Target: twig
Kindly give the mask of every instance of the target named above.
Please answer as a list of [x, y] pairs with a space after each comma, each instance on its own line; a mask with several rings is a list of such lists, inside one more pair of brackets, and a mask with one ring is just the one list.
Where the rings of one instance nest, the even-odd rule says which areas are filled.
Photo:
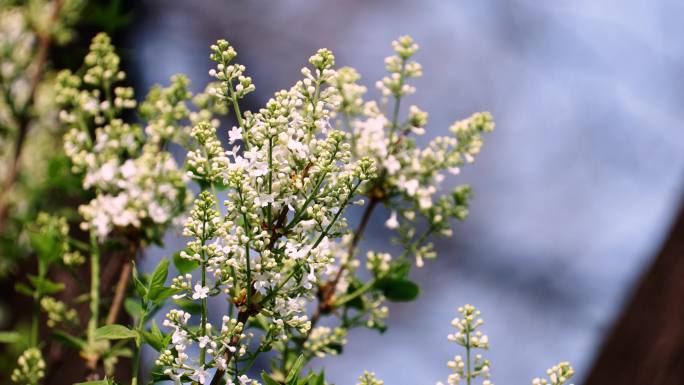
[[138, 253], [138, 241], [131, 241], [130, 248], [130, 258], [125, 261], [121, 267], [121, 271], [119, 274], [119, 280], [116, 285], [116, 290], [114, 293], [114, 298], [112, 302], [112, 307], [109, 308], [109, 312], [107, 315], [106, 325], [110, 325], [114, 324], [119, 316], [123, 302], [126, 297], [126, 290], [128, 287], [128, 283], [131, 278], [131, 271], [133, 268], [133, 263]]
[[[226, 372], [224, 369], [218, 368], [215, 373], [210, 385], [219, 385], [222, 379]], [[237, 319], [238, 323], [243, 323], [243, 331], [245, 330], [247, 321], [249, 317], [249, 313], [246, 311], [239, 311]], [[229, 347], [235, 348], [240, 340], [240, 334], [235, 334], [231, 339], [229, 343]], [[226, 366], [229, 366], [234, 354], [230, 349], [226, 349], [224, 356], [226, 360]]]
[[301, 348], [308, 339], [311, 332], [320, 319], [322, 314], [332, 311], [332, 306], [331, 301], [334, 295], [336, 287], [348, 263], [352, 258], [355, 251], [369, 221], [373, 211], [380, 201], [374, 194], [370, 199], [368, 205], [364, 211], [361, 221], [354, 233], [353, 239], [348, 248], [347, 255], [347, 259], [340, 267], [337, 271], [332, 281], [328, 282], [319, 289], [318, 297], [319, 301], [317, 306], [311, 318], [311, 327], [299, 344]]

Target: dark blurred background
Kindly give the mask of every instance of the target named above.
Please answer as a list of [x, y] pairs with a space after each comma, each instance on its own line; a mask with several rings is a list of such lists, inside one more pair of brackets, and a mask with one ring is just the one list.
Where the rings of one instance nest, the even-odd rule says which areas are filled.
[[[363, 369], [373, 370], [389, 384], [427, 384], [447, 378], [446, 362], [459, 350], [445, 339], [458, 305], [472, 303], [482, 309], [491, 341], [494, 383], [524, 384], [561, 359], [573, 362], [580, 384], [589, 374], [593, 363], [643, 277], [661, 251], [680, 206], [684, 175], [683, 46], [679, 41], [684, 32], [684, 4], [678, 1], [594, 0], [554, 1], [495, 0], [355, 1], [236, 1], [218, 0], [176, 1], [143, 1], [123, 43], [132, 54], [129, 65], [140, 88], [167, 81], [172, 73], [187, 72], [197, 91], [208, 81], [208, 45], [220, 37], [232, 42], [258, 89], [247, 102], [254, 110], [276, 90], [287, 88], [300, 77], [299, 70], [318, 47], [333, 49], [339, 65], [356, 66], [373, 96], [378, 96], [372, 84], [384, 75], [383, 58], [391, 53], [389, 42], [400, 35], [409, 33], [422, 45], [416, 59], [423, 64], [425, 75], [414, 83], [419, 91], [409, 101], [430, 112], [427, 138], [445, 133], [451, 122], [481, 110], [490, 110], [498, 123], [476, 163], [449, 184], [471, 183], [476, 193], [469, 220], [459, 225], [452, 239], [438, 241], [440, 256], [414, 275], [424, 288], [418, 302], [391, 306], [390, 329], [385, 335], [363, 330], [353, 333], [343, 356], [322, 361], [330, 380], [339, 384], [352, 384]], [[387, 213], [376, 213], [365, 247], [391, 250], [383, 226]], [[169, 252], [155, 249], [146, 262], [150, 267]], [[168, 248], [181, 244], [170, 236]]]

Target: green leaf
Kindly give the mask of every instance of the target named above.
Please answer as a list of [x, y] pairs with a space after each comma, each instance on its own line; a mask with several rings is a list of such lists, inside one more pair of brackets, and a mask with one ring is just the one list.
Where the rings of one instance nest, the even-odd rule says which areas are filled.
[[128, 314], [135, 320], [140, 319], [143, 313], [143, 309], [142, 306], [138, 300], [131, 298], [126, 298], [124, 302], [124, 307]]
[[15, 291], [26, 296], [32, 297], [33, 295], [33, 289], [26, 284], [22, 282], [19, 282], [15, 284]]
[[107, 340], [113, 340], [135, 338], [139, 335], [137, 332], [126, 327], [122, 325], [115, 324], [113, 325], [107, 325], [96, 329], [95, 334], [95, 339], [98, 340], [106, 339]]
[[382, 291], [386, 298], [392, 301], [411, 301], [418, 297], [420, 290], [417, 284], [411, 281], [404, 279], [385, 278], [377, 281], [374, 286], [378, 289]]
[[190, 272], [198, 268], [199, 264], [198, 262], [186, 259], [180, 257], [180, 252], [173, 254], [173, 261], [174, 265], [180, 274], [185, 274]]
[[164, 339], [164, 335], [158, 327], [156, 321], [157, 320], [153, 320], [151, 327], [150, 332], [157, 336], [158, 336], [159, 339], [162, 340]]
[[133, 356], [133, 352], [130, 348], [124, 347], [116, 348], [116, 347], [112, 349], [105, 355], [108, 357], [121, 357], [130, 358]]
[[264, 371], [262, 371], [261, 376], [264, 381], [264, 384], [267, 385], [282, 385], [277, 381], [275, 380], [271, 377]]
[[[359, 296], [349, 301], [345, 304], [347, 307], [359, 310], [362, 310], [364, 307], [364, 302], [362, 296]], [[350, 283], [347, 289], [347, 293], [345, 294], [351, 294], [361, 287], [361, 285], [356, 281]]]
[[148, 287], [150, 291], [158, 287], [163, 287], [167, 277], [168, 273], [169, 261], [164, 258], [159, 263], [156, 267], [153, 273], [149, 283]]
[[387, 331], [387, 327], [385, 324], [381, 323], [375, 322], [371, 328], [372, 330], [376, 330], [381, 334], [385, 333]]
[[86, 344], [86, 341], [66, 333], [58, 330], [53, 330], [53, 334], [56, 339], [66, 346], [76, 350], [83, 350]]
[[148, 294], [148, 290], [146, 286], [140, 281], [139, 276], [137, 269], [137, 267], [134, 263], [132, 273], [133, 282], [135, 291], [138, 296], [144, 300], [146, 300], [147, 294]]
[[249, 319], [251, 320], [250, 321], [250, 327], [253, 327], [263, 331], [266, 332], [269, 330], [270, 326], [269, 321], [270, 323], [270, 319], [261, 314], [259, 314]]
[[335, 351], [338, 355], [342, 353], [343, 349], [344, 346], [340, 343], [331, 343], [327, 345], [327, 349], [328, 348]]
[[45, 187], [46, 191], [51, 191], [55, 190], [67, 197], [77, 196], [82, 193], [81, 186], [81, 182], [77, 174], [72, 172], [69, 158], [65, 154], [61, 154], [55, 156], [49, 160], [46, 176]]
[[155, 321], [153, 321], [150, 331], [143, 331], [142, 336], [143, 334], [143, 340], [153, 348], [159, 352], [163, 351], [166, 347], [165, 339], [163, 334], [158, 327]]
[[295, 362], [292, 367], [287, 377], [286, 376], [285, 384], [288, 385], [296, 385], [298, 381], [299, 375], [300, 372], [304, 364], [304, 356], [300, 355]]
[[299, 380], [299, 385], [325, 385], [324, 374], [323, 368], [319, 374], [318, 372], [318, 374], [311, 370], [309, 370], [309, 374], [304, 378]]
[[191, 300], [185, 299], [178, 299], [180, 300], [175, 300], [174, 303], [180, 307], [183, 310], [193, 315], [196, 315], [201, 313], [201, 304], [197, 302]]
[[153, 383], [155, 383], [163, 381], [170, 381], [171, 379], [169, 376], [163, 373], [164, 368], [158, 366], [154, 366], [150, 372], [149, 370], [150, 378], [151, 378], [148, 384]]
[[0, 343], [15, 343], [21, 340], [21, 334], [17, 332], [13, 331], [1, 331], [0, 334]]
[[324, 370], [321, 370], [321, 371], [315, 379], [309, 384], [312, 385], [325, 385], [325, 375]]
[[127, 9], [122, 0], [111, 0], [113, 1], [88, 3], [88, 17], [84, 22], [96, 27], [98, 31], [101, 30], [106, 32], [111, 35], [115, 32], [120, 30], [129, 24], [134, 18], [135, 13]]
[[42, 294], [54, 294], [64, 290], [65, 284], [52, 281], [46, 278], [41, 278], [31, 275], [27, 277], [37, 291]]
[[161, 286], [162, 287], [154, 287], [149, 291], [148, 296], [150, 301], [157, 303], [161, 302], [173, 295], [178, 293], [179, 291], [178, 289], [174, 289], [169, 287], [165, 287]]
[[60, 251], [59, 242], [54, 231], [46, 231], [48, 232], [30, 233], [29, 237], [31, 242], [31, 246], [36, 252], [40, 260], [49, 264], [60, 258]]

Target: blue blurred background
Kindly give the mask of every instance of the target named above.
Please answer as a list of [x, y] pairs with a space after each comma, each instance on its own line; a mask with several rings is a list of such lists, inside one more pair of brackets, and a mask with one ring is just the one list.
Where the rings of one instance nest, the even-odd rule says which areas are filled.
[[[476, 193], [468, 221], [457, 226], [453, 239], [437, 241], [440, 257], [413, 274], [424, 288], [417, 302], [391, 305], [390, 329], [384, 336], [367, 330], [352, 332], [344, 355], [315, 363], [324, 367], [331, 382], [351, 385], [365, 368], [374, 371], [389, 384], [428, 384], [447, 379], [446, 363], [459, 349], [445, 339], [458, 306], [468, 302], [480, 307], [485, 316], [495, 383], [527, 383], [559, 360], [573, 361], [580, 382], [638, 278], [660, 247], [680, 202], [684, 172], [684, 86], [683, 3], [679, 1], [596, 0], [550, 1], [513, 0], [333, 1], [196, 0], [192, 1], [147, 0], [128, 37], [133, 71], [141, 88], [168, 81], [170, 74], [187, 73], [198, 91], [208, 80], [208, 45], [222, 37], [234, 44], [258, 90], [247, 102], [252, 110], [258, 108], [274, 91], [288, 87], [300, 77], [299, 70], [316, 48], [327, 47], [336, 52], [337, 64], [357, 67], [375, 97], [374, 82], [384, 75], [383, 58], [391, 53], [389, 42], [403, 33], [412, 35], [422, 47], [416, 59], [423, 64], [425, 75], [414, 83], [419, 91], [410, 100], [430, 113], [427, 138], [445, 133], [450, 123], [483, 109], [493, 112], [498, 129], [488, 137], [479, 160], [449, 184], [471, 183]], [[376, 212], [364, 247], [391, 251], [383, 225], [388, 213]], [[156, 249], [145, 260], [149, 268], [169, 252]], [[170, 235], [166, 247], [175, 248], [184, 241]]]

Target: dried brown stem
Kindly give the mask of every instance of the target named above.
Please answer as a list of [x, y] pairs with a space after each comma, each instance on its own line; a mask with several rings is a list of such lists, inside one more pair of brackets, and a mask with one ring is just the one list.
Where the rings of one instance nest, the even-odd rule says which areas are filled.
[[[226, 371], [219, 368], [216, 371], [210, 385], [219, 385], [226, 372]], [[243, 323], [243, 331], [246, 327], [247, 321], [250, 314], [246, 311], [239, 311], [237, 319], [238, 323]], [[226, 360], [226, 366], [229, 366], [234, 354], [230, 349], [226, 349], [224, 356]], [[231, 339], [229, 343], [229, 347], [236, 347], [240, 340], [240, 334], [235, 334]]]
[[119, 280], [118, 280], [113, 301], [106, 320], [106, 324], [109, 325], [116, 323], [119, 314], [121, 309], [130, 278], [131, 273], [132, 269], [132, 261], [125, 261], [121, 269]]
[[135, 237], [130, 239], [129, 250], [129, 256], [123, 264], [120, 271], [119, 280], [118, 280], [113, 301], [106, 319], [106, 324], [109, 325], [116, 323], [123, 303], [130, 279], [131, 275], [133, 261], [136, 259], [140, 245], [139, 240]]

